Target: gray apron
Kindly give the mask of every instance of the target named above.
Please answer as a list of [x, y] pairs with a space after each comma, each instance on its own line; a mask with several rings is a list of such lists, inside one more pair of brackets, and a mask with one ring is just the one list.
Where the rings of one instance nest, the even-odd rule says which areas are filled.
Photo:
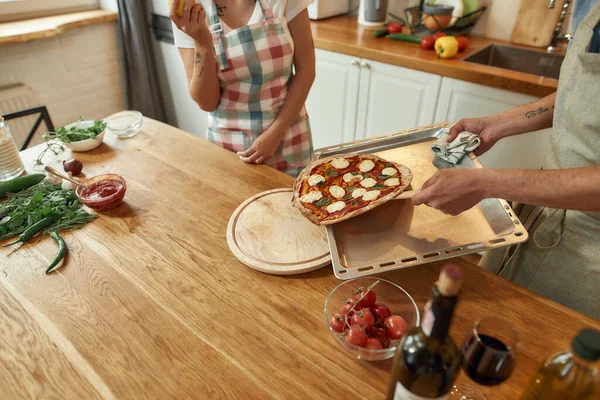
[[[515, 210], [530, 234], [529, 242], [507, 249], [485, 253], [480, 265], [493, 272], [535, 292], [595, 318], [600, 320], [600, 213], [553, 209], [526, 205], [516, 205]], [[600, 165], [600, 54], [586, 52], [593, 34], [593, 29], [600, 20], [600, 3], [597, 3], [579, 26], [561, 69], [550, 145], [543, 169], [562, 169]]]

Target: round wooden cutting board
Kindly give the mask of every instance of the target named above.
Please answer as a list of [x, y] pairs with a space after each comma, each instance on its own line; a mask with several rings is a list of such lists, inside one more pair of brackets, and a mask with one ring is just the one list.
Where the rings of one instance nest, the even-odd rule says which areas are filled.
[[252, 268], [265, 273], [277, 275], [290, 275], [308, 272], [321, 268], [331, 263], [325, 228], [314, 225], [305, 218], [292, 205], [292, 189], [282, 188], [260, 193], [248, 199], [235, 210], [229, 221], [227, 229], [227, 240], [232, 253], [243, 263]]

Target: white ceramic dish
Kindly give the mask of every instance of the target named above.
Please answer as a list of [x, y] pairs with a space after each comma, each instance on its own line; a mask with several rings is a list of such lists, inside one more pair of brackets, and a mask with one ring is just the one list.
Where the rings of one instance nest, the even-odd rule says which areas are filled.
[[[85, 152], [96, 148], [102, 144], [105, 132], [105, 130], [92, 139], [88, 139], [76, 142], [64, 143], [66, 147], [70, 149], [74, 152]], [[84, 128], [88, 128], [94, 125], [95, 120], [83, 120], [85, 121], [80, 121], [64, 126], [67, 130], [74, 126], [84, 129]]]
[[143, 120], [143, 115], [137, 111], [121, 111], [106, 118], [107, 125], [107, 129], [119, 138], [129, 138], [135, 136], [140, 131]]
[[454, 26], [459, 18], [461, 18], [464, 14], [464, 5], [463, 0], [437, 0], [429, 2], [436, 5], [444, 5], [453, 6], [454, 10], [452, 14], [452, 19], [450, 23], [450, 27]]

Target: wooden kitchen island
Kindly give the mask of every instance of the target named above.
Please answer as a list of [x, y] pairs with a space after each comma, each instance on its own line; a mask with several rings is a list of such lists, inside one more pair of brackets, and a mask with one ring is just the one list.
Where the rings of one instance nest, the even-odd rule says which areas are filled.
[[[0, 248], [0, 392], [3, 399], [44, 398], [83, 399], [105, 398], [208, 399], [382, 399], [386, 393], [392, 360], [374, 363], [354, 360], [336, 343], [324, 323], [323, 306], [329, 291], [339, 283], [330, 267], [295, 277], [270, 276], [245, 267], [230, 253], [226, 240], [226, 226], [232, 212], [245, 199], [264, 190], [291, 186], [293, 179], [268, 167], [245, 165], [237, 156], [170, 126], [146, 118], [142, 132], [132, 139], [120, 140], [107, 133], [104, 145], [90, 152], [78, 154], [86, 174], [118, 173], [127, 180], [126, 202], [80, 230], [62, 234], [70, 249], [64, 268], [46, 276], [43, 271], [57, 251], [51, 238], [18, 248]], [[467, 270], [466, 284], [452, 325], [452, 335], [459, 344], [478, 318], [488, 315], [502, 316], [517, 325], [523, 339], [515, 373], [504, 385], [484, 390], [491, 399], [516, 400], [538, 363], [557, 350], [569, 348], [572, 337], [583, 327], [600, 328], [600, 323], [518, 287], [463, 260], [454, 260]], [[423, 309], [441, 265], [432, 264], [385, 273], [385, 277], [403, 286]], [[29, 166], [38, 154], [40, 147], [22, 153]], [[463, 373], [460, 382], [469, 382]]]

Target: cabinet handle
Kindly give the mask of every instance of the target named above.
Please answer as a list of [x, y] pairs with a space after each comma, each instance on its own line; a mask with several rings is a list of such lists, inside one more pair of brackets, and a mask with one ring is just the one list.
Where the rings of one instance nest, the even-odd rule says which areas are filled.
[[361, 66], [361, 67], [366, 69], [369, 70], [371, 69], [371, 65], [367, 62], [363, 62]]
[[351, 63], [352, 66], [358, 67], [360, 66], [360, 62], [357, 60], [353, 60]]

